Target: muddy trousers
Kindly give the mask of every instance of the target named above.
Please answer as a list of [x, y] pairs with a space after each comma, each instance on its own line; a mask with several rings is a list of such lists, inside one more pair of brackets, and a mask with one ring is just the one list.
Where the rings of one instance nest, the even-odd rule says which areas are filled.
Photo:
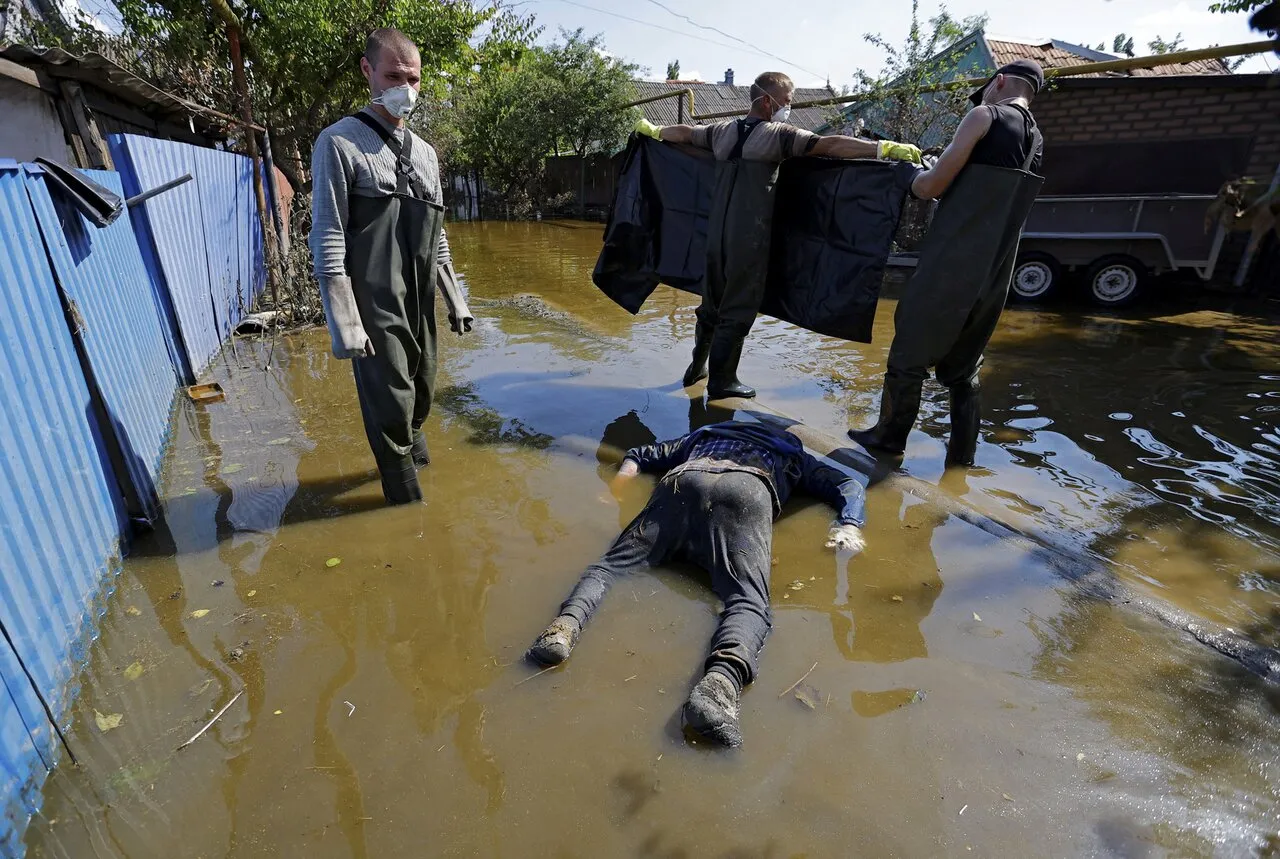
[[616, 579], [671, 561], [688, 561], [709, 571], [714, 592], [725, 603], [704, 668], [725, 674], [740, 689], [755, 679], [760, 652], [771, 629], [769, 585], [773, 523], [773, 498], [761, 477], [745, 472], [715, 473], [692, 471], [664, 478], [642, 512], [632, 521], [600, 560], [589, 567], [559, 611], [586, 626]]

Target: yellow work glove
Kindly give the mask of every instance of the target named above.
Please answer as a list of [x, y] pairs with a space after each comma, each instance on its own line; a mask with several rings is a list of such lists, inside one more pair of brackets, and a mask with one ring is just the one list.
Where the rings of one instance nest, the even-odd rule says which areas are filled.
[[898, 160], [907, 161], [917, 164], [922, 164], [922, 154], [920, 149], [913, 145], [887, 141], [878, 141], [877, 157], [881, 160]]
[[644, 118], [641, 118], [634, 127], [634, 131], [639, 134], [650, 137], [655, 140], [661, 140], [660, 133], [662, 127], [656, 125]]

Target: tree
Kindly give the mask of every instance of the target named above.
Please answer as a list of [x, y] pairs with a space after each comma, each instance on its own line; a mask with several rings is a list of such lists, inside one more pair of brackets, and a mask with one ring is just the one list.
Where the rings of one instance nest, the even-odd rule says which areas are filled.
[[866, 34], [863, 39], [884, 51], [886, 57], [881, 71], [876, 77], [862, 71], [856, 72], [853, 94], [865, 94], [865, 101], [859, 102], [849, 114], [860, 114], [868, 129], [883, 137], [928, 147], [944, 142], [951, 135], [966, 111], [968, 93], [957, 89], [933, 91], [938, 85], [947, 81], [981, 74], [989, 71], [975, 63], [965, 63], [975, 46], [962, 38], [986, 27], [987, 15], [974, 15], [958, 20], [952, 17], [944, 6], [940, 6], [936, 15], [923, 25], [919, 17], [919, 0], [913, 0], [911, 22], [906, 40], [900, 45], [894, 45], [878, 34]]
[[[412, 3], [395, 3], [390, 0], [234, 0], [234, 7], [225, 0], [116, 0], [122, 26], [118, 33], [105, 32], [82, 11], [65, 34], [43, 33], [43, 41], [79, 52], [97, 51], [175, 94], [228, 114], [239, 114], [239, 99], [233, 86], [227, 32], [229, 26], [239, 32], [248, 71], [251, 102], [256, 121], [271, 128], [275, 160], [296, 187], [301, 185], [299, 168], [309, 160], [311, 142], [323, 127], [367, 102], [367, 86], [357, 67], [367, 32], [379, 26], [397, 26], [418, 45], [422, 55], [424, 101], [446, 96], [448, 80], [487, 65], [509, 61], [532, 39], [533, 22], [495, 6], [481, 8], [463, 0], [416, 0]], [[489, 31], [482, 39], [477, 36], [486, 25]]]
[[586, 156], [598, 152], [609, 153], [621, 145], [634, 122], [634, 113], [624, 107], [632, 99], [631, 80], [637, 67], [606, 54], [600, 36], [586, 37], [581, 30], [560, 33], [562, 41], [529, 50], [519, 61], [475, 75], [454, 87], [449, 108], [427, 129], [434, 142], [441, 143], [442, 157], [453, 172], [468, 172], [485, 182], [510, 208], [543, 203], [546, 157], [568, 151], [585, 159], [577, 194], [581, 203]]
[[1174, 53], [1185, 49], [1183, 37], [1179, 32], [1174, 39], [1167, 41], [1157, 35], [1154, 40], [1148, 42], [1148, 47], [1153, 55], [1160, 55], [1170, 53]]
[[1113, 39], [1111, 52], [1118, 55], [1122, 54], [1130, 58], [1135, 57], [1135, 45], [1133, 37], [1130, 37], [1123, 33], [1120, 33]]
[[667, 65], [666, 78], [668, 80], [679, 80], [680, 70], [680, 61], [677, 59]]
[[1260, 8], [1267, 4], [1271, 0], [1220, 0], [1220, 2], [1214, 2], [1209, 7], [1210, 11], [1217, 13], [1227, 14], [1243, 12], [1250, 12]]

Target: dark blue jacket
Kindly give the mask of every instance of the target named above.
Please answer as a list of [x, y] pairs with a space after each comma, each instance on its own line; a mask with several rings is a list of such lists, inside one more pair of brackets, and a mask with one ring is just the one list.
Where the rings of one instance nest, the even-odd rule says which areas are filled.
[[[632, 448], [624, 457], [635, 461], [642, 472], [663, 475], [690, 460], [690, 454], [704, 442], [716, 440], [729, 440], [736, 449], [734, 459], [742, 465], [742, 470], [758, 474], [768, 483], [775, 500], [775, 519], [796, 489], [823, 501], [838, 511], [840, 523], [861, 526], [865, 524], [865, 491], [861, 481], [820, 461], [806, 452], [798, 438], [790, 432], [762, 423], [738, 421], [731, 421], [703, 427], [678, 439]], [[765, 452], [772, 466], [768, 471], [755, 467], [753, 452]]]

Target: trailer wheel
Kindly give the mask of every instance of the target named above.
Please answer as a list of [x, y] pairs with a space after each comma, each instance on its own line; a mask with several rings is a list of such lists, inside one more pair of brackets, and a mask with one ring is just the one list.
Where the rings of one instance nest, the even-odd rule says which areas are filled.
[[1051, 254], [1035, 251], [1031, 251], [1020, 255], [1011, 282], [1010, 295], [1013, 300], [1027, 303], [1044, 301], [1058, 290], [1062, 277], [1061, 264]]
[[1144, 265], [1135, 258], [1125, 255], [1110, 255], [1098, 259], [1090, 265], [1085, 279], [1093, 302], [1103, 307], [1113, 308], [1126, 306], [1133, 303], [1138, 297], [1147, 279], [1147, 271]]

